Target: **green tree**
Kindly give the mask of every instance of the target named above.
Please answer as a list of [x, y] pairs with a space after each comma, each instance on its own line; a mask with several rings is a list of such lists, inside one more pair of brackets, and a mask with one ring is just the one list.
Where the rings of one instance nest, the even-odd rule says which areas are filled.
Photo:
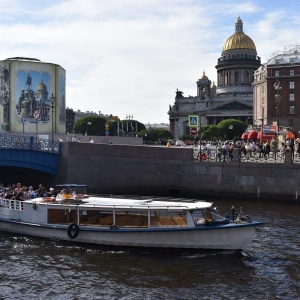
[[160, 139], [166, 140], [167, 139], [172, 139], [172, 135], [170, 131], [165, 129], [159, 128], [150, 128], [146, 131], [141, 131], [141, 135], [142, 133], [144, 137], [146, 132], [147, 136], [147, 141], [154, 142]]
[[200, 131], [198, 131], [198, 136], [200, 134], [201, 136], [201, 134], [209, 129], [211, 125], [204, 125], [200, 127]]
[[166, 129], [160, 128], [161, 129], [157, 129], [158, 138], [161, 139], [172, 139], [172, 135], [170, 131]]
[[74, 132], [78, 134], [85, 134], [92, 135], [96, 136], [105, 135], [105, 125], [106, 119], [100, 116], [88, 116], [86, 117], [81, 118], [75, 123], [74, 128]]
[[[144, 124], [139, 122], [140, 121], [132, 120], [128, 120], [124, 119], [126, 120], [121, 120], [117, 122], [116, 123], [115, 121], [117, 129], [119, 126], [119, 135], [122, 136], [124, 132], [125, 137], [126, 136], [129, 135], [133, 135], [137, 134], [140, 136], [139, 132], [143, 130], [146, 130], [146, 128]], [[127, 129], [128, 127], [128, 131], [127, 133]]]
[[211, 140], [211, 136], [209, 132], [210, 131], [206, 131], [202, 133], [201, 134], [201, 140]]
[[[74, 126], [74, 132], [78, 134], [85, 134], [97, 136], [104, 136], [106, 131], [105, 123], [108, 122], [109, 128], [108, 127], [109, 135], [112, 136], [123, 135], [122, 127], [125, 135], [127, 135], [127, 120], [120, 121], [114, 118], [108, 120], [100, 116], [88, 116], [79, 119]], [[138, 132], [145, 129], [145, 125], [135, 120], [129, 120], [128, 123], [128, 134], [136, 134], [136, 128]], [[119, 128], [119, 133], [118, 131]], [[123, 126], [122, 125], [123, 122]]]
[[246, 123], [238, 120], [232, 119], [226, 119], [228, 120], [223, 120], [217, 124], [217, 127], [220, 129], [221, 133], [221, 137], [225, 139], [229, 139], [231, 140], [236, 136], [241, 136], [245, 131], [247, 127]]
[[221, 132], [218, 126], [214, 125], [211, 125], [206, 132], [207, 132], [210, 137], [210, 140], [215, 140], [220, 139], [221, 135]]

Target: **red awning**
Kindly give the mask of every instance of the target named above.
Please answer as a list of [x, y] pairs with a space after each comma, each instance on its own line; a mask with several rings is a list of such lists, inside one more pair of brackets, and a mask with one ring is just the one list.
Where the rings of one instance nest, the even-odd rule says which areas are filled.
[[295, 139], [295, 134], [291, 132], [287, 132], [286, 135], [286, 139]]
[[[276, 135], [270, 135], [272, 134], [268, 135], [264, 134], [262, 136], [262, 142], [272, 141], [273, 138], [276, 138]], [[257, 136], [257, 138], [260, 142], [261, 136], [261, 132], [259, 132]]]
[[248, 138], [248, 132], [247, 134], [246, 132], [242, 134], [241, 139], [243, 140], [247, 140]]
[[256, 140], [258, 135], [258, 134], [255, 130], [251, 130], [250, 132], [249, 130], [248, 139], [251, 140]]

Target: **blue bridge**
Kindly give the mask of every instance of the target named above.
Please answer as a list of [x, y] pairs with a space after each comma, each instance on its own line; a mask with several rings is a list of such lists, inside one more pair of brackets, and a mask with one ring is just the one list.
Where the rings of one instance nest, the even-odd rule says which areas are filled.
[[57, 175], [59, 163], [59, 159], [61, 155], [61, 143], [55, 141], [42, 139], [32, 136], [22, 136], [16, 135], [0, 134], [0, 166], [23, 168], [40, 171], [49, 174], [53, 175]]

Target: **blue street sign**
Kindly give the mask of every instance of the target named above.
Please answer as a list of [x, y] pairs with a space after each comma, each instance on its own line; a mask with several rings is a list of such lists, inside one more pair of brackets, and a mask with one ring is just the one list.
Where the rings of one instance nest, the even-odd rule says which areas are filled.
[[109, 131], [105, 131], [105, 135], [109, 135]]
[[264, 132], [269, 132], [270, 130], [270, 126], [269, 125], [265, 125], [264, 128]]
[[26, 122], [26, 118], [22, 117], [22, 123], [25, 123]]

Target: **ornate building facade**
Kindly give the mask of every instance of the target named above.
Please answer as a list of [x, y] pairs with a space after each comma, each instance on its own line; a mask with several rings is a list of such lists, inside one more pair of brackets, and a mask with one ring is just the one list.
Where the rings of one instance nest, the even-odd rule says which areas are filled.
[[248, 124], [252, 124], [253, 112], [253, 89], [252, 87], [254, 71], [258, 69], [261, 65], [260, 58], [257, 54], [256, 47], [252, 39], [243, 32], [243, 23], [239, 16], [235, 24], [235, 33], [230, 36], [225, 42], [223, 47], [221, 56], [218, 60], [216, 67], [217, 71], [217, 87], [203, 72], [203, 76], [196, 82], [197, 86], [197, 96], [184, 97], [183, 92], [177, 90], [174, 104], [170, 106], [168, 111], [170, 124], [170, 130], [175, 139], [184, 134], [190, 134], [190, 129], [188, 125], [188, 115], [199, 115], [200, 125], [209, 125], [216, 124], [225, 119], [235, 119], [240, 120]]
[[270, 127], [274, 127], [277, 132], [279, 124], [280, 133], [285, 131], [283, 130], [288, 130], [298, 134], [300, 130], [300, 57], [300, 45], [285, 47], [284, 50], [275, 52], [259, 69], [255, 71], [254, 76], [253, 88], [254, 90], [254, 125], [260, 126], [263, 125], [274, 125]]

